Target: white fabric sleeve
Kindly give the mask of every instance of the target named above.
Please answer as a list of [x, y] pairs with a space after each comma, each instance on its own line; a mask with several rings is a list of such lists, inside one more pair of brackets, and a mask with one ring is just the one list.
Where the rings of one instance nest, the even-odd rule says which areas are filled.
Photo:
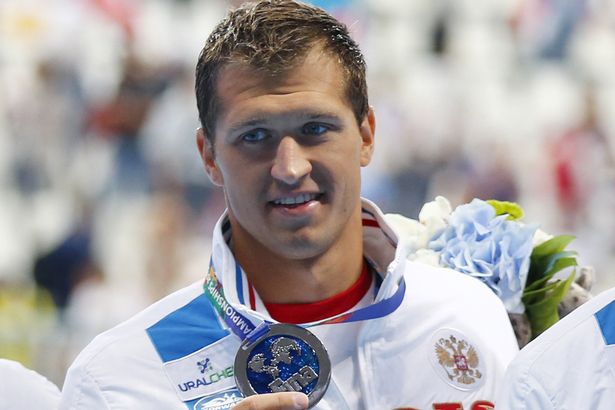
[[35, 371], [26, 368], [19, 363], [11, 360], [4, 359], [0, 359], [0, 410], [13, 410], [18, 409], [22, 410], [49, 409], [56, 409], [60, 399], [60, 392], [57, 386]]
[[71, 367], [68, 372], [62, 391], [61, 400], [58, 409], [63, 410], [92, 409], [97, 409], [106, 410], [110, 408], [104, 397], [102, 392], [95, 380], [90, 376], [84, 368], [80, 367]]
[[543, 387], [535, 378], [531, 376], [527, 370], [513, 362], [506, 371], [498, 397], [495, 403], [497, 410], [556, 410], [556, 407]]

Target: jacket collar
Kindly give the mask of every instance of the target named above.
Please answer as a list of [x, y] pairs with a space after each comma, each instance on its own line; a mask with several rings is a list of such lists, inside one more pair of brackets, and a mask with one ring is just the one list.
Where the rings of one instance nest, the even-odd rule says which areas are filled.
[[[384, 279], [375, 300], [380, 300], [390, 296], [396, 291], [402, 276], [407, 256], [407, 247], [386, 221], [382, 212], [375, 204], [366, 199], [362, 199], [363, 223], [364, 256]], [[250, 306], [250, 298], [254, 302], [257, 311], [265, 311], [264, 306], [257, 293], [252, 291], [246, 276], [235, 259], [228, 245], [231, 235], [231, 229], [227, 210], [221, 216], [215, 226], [213, 234], [212, 251], [212, 259], [219, 281], [223, 284], [225, 295], [228, 301], [239, 308], [243, 306]]]

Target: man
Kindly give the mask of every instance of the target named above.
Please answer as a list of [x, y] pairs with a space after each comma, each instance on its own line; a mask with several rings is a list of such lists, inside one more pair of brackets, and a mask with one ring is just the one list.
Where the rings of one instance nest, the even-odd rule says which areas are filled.
[[43, 376], [32, 370], [26, 368], [19, 363], [11, 360], [0, 358], [0, 410], [13, 410], [17, 409], [24, 410], [45, 408], [46, 409], [55, 409], [60, 400], [60, 392], [57, 387]]
[[[481, 282], [455, 272], [408, 262], [408, 246], [373, 203], [360, 198], [360, 169], [370, 163], [374, 146], [375, 114], [368, 104], [363, 55], [343, 25], [320, 9], [286, 0], [269, 0], [247, 5], [229, 13], [208, 38], [197, 65], [196, 90], [202, 128], [197, 131], [197, 145], [210, 179], [224, 190], [227, 206], [214, 231], [212, 261], [204, 281], [171, 295], [129, 321], [97, 337], [73, 364], [66, 380], [61, 408], [130, 408], [199, 409], [228, 408], [240, 400], [239, 388], [246, 394], [290, 390], [309, 393], [309, 404], [319, 409], [491, 409], [500, 376], [518, 348], [503, 305]], [[264, 409], [307, 408], [304, 394], [277, 393], [253, 396], [237, 405], [237, 409]], [[302, 328], [276, 323], [308, 324], [311, 334]], [[305, 365], [283, 375], [286, 366]], [[266, 339], [278, 329], [282, 335]]]
[[498, 409], [523, 410], [527, 409], [546, 410], [550, 409], [601, 410], [612, 409], [615, 402], [615, 287], [598, 295], [573, 311], [525, 347], [513, 361], [506, 373], [505, 380], [498, 404]]

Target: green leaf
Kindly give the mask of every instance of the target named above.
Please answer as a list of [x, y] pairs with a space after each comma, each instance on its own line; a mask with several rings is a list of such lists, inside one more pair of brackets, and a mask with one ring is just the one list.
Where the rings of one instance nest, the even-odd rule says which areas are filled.
[[557, 307], [567, 292], [575, 277], [575, 271], [573, 271], [566, 280], [559, 280], [553, 284], [556, 286], [548, 285], [549, 289], [544, 298], [534, 303], [529, 303], [525, 306], [527, 315], [532, 327], [532, 337], [535, 338], [559, 320], [559, 316], [557, 311]]
[[526, 289], [523, 294], [523, 297], [529, 297], [534, 296], [540, 293], [541, 292], [546, 292], [552, 289], [557, 285], [557, 281], [553, 282], [550, 282], [539, 288], [534, 289], [530, 289], [530, 290]]
[[576, 257], [576, 253], [575, 256], [571, 257], [564, 257], [557, 259], [550, 269], [546, 274], [547, 275], [552, 276], [556, 273], [566, 268], [578, 265]]
[[518, 220], [523, 218], [524, 214], [523, 210], [517, 203], [505, 201], [500, 201], [492, 199], [485, 201], [494, 208], [496, 212], [496, 216], [503, 215], [508, 215], [507, 220]]
[[535, 281], [539, 281], [552, 274], [568, 266], [576, 265], [576, 259], [577, 253], [574, 251], [562, 251], [544, 255], [539, 257], [531, 258], [530, 263], [530, 268], [528, 273], [528, 277], [526, 281], [526, 286], [532, 286]]
[[541, 283], [545, 282], [545, 278], [550, 277], [554, 274], [567, 267], [577, 265], [576, 252], [572, 251], [563, 251], [540, 259], [540, 262], [536, 262], [534, 265], [530, 264], [530, 271], [528, 274], [528, 278], [526, 281], [526, 287], [533, 288], [536, 282]]
[[556, 287], [558, 282], [556, 281], [547, 284], [539, 288], [531, 290], [525, 290], [522, 296], [522, 300], [525, 306], [526, 305], [534, 304], [542, 300], [547, 297], [547, 293], [552, 290]]
[[569, 235], [560, 235], [554, 237], [539, 245], [534, 248], [531, 255], [531, 258], [535, 258], [563, 251], [570, 242], [575, 239], [575, 236]]
[[547, 282], [551, 279], [553, 275], [546, 275], [541, 278], [533, 281], [528, 285], [529, 281], [530, 280], [528, 280], [524, 289], [524, 295], [532, 291], [537, 290], [545, 286]]

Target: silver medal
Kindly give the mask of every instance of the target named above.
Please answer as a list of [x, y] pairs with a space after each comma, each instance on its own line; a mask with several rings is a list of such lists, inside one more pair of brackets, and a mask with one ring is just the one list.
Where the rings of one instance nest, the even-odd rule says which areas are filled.
[[326, 349], [317, 337], [303, 327], [287, 324], [269, 324], [268, 330], [254, 340], [249, 338], [245, 339], [235, 357], [234, 372], [237, 386], [244, 396], [267, 393], [289, 391], [303, 392], [308, 395], [310, 408], [314, 406], [323, 396], [329, 384], [331, 372], [331, 364]]

